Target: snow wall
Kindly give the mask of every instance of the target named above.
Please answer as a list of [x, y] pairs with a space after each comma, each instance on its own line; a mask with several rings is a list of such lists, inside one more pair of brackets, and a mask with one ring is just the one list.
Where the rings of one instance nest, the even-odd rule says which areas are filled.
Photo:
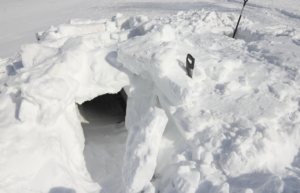
[[[110, 20], [82, 20], [76, 19], [43, 32], [37, 33], [38, 42], [22, 46], [22, 54], [6, 59], [0, 59], [1, 80], [0, 174], [0, 192], [48, 192], [59, 186], [78, 193], [104, 192], [98, 184], [92, 181], [86, 169], [83, 153], [84, 139], [76, 105], [106, 93], [118, 93], [123, 87], [128, 95], [126, 119], [126, 127], [129, 132], [123, 168], [123, 180], [124, 192], [133, 193], [141, 192], [180, 193], [209, 192], [213, 193], [244, 192], [266, 192], [273, 193], [299, 190], [300, 179], [299, 172], [300, 165], [299, 94], [299, 50], [300, 34], [299, 29], [276, 26], [261, 27], [254, 22], [244, 18], [241, 23], [241, 29], [237, 40], [229, 38], [239, 16], [229, 13], [208, 12], [203, 10], [199, 11], [181, 12], [164, 18], [150, 19], [144, 16], [125, 18], [119, 14]], [[186, 75], [185, 60], [188, 53], [195, 57], [196, 61], [193, 80]]]

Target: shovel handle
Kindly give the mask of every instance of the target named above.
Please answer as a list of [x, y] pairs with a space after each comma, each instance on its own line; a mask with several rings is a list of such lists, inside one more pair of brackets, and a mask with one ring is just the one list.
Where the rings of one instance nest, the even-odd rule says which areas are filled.
[[193, 76], [193, 72], [195, 60], [190, 54], [188, 54], [186, 60], [186, 69], [189, 77], [190, 75], [191, 79]]
[[188, 53], [186, 60], [186, 66], [191, 69], [194, 69], [194, 65], [195, 59], [189, 54]]

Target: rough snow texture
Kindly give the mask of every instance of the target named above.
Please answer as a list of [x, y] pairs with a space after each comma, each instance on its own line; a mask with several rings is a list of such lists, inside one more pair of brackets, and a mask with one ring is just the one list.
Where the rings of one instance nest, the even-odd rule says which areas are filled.
[[126, 148], [126, 152], [124, 157], [123, 174], [123, 179], [125, 187], [127, 193], [134, 193], [143, 191], [150, 192], [145, 190], [149, 187], [149, 183], [153, 176], [155, 171], [158, 152], [160, 145], [163, 133], [165, 129], [168, 119], [164, 111], [158, 108], [150, 108], [142, 117], [140, 123], [132, 127], [128, 135], [127, 143]]
[[[162, 18], [153, 19], [143, 16], [127, 18], [119, 14], [111, 20], [96, 21], [73, 20], [68, 24], [63, 24], [38, 34], [40, 42], [22, 46], [22, 55], [0, 60], [2, 76], [1, 80], [0, 181], [0, 188], [8, 192], [46, 192], [56, 187], [65, 187], [81, 192], [98, 192], [101, 188], [98, 184], [92, 181], [86, 169], [82, 153], [84, 146], [84, 140], [74, 103], [80, 103], [105, 93], [117, 93], [123, 86], [128, 95], [126, 126], [130, 134], [127, 143], [127, 152], [123, 169], [124, 184], [128, 192], [151, 192], [180, 193], [209, 192], [213, 193], [246, 192], [264, 193], [297, 192], [300, 188], [300, 165], [299, 92], [300, 32], [298, 28], [284, 25], [268, 16], [260, 16], [260, 23], [243, 17], [236, 40], [230, 37], [238, 18], [237, 14], [202, 10], [198, 11], [181, 12]], [[190, 79], [185, 72], [185, 60], [188, 53], [192, 54], [196, 60], [194, 79]], [[148, 135], [146, 131], [151, 129], [147, 121], [157, 119], [161, 121], [154, 136]], [[166, 128], [159, 148], [142, 140], [159, 139]], [[166, 113], [156, 109], [154, 114], [149, 108], [161, 107]], [[165, 129], [165, 113], [169, 120]], [[142, 156], [135, 155], [132, 150], [140, 152]], [[137, 172], [129, 176], [130, 168]]]
[[[110, 36], [98, 31], [104, 30], [101, 26], [106, 24], [80, 24], [74, 24], [62, 25], [57, 28], [52, 28], [41, 35], [40, 42], [22, 46], [21, 54], [11, 58], [2, 64], [7, 70], [2, 72], [1, 103], [2, 107], [1, 114], [1, 161], [0, 188], [12, 192], [48, 192], [51, 188], [60, 187], [70, 188], [80, 192], [96, 192], [101, 189], [99, 185], [92, 181], [86, 169], [83, 155], [84, 143], [84, 138], [77, 112], [75, 103], [81, 103], [102, 94], [118, 92], [121, 88], [129, 84], [130, 73], [116, 60], [116, 46], [106, 46], [116, 41], [110, 41]], [[86, 33], [90, 35], [81, 36]], [[11, 154], [13, 152], [21, 152]]]

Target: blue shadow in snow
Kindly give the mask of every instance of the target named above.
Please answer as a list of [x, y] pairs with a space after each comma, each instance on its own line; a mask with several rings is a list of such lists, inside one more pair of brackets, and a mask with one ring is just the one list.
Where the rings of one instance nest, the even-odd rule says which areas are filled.
[[73, 189], [61, 187], [54, 187], [56, 188], [51, 188], [49, 192], [50, 193], [75, 193], [77, 192]]

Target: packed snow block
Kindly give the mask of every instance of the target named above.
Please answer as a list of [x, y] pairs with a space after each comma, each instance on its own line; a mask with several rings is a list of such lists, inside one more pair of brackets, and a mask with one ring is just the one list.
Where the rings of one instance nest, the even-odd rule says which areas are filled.
[[200, 179], [200, 174], [198, 171], [194, 170], [193, 170], [188, 166], [180, 166], [178, 170], [173, 174], [172, 178], [173, 184], [174, 184], [177, 191], [177, 193], [195, 193], [198, 188], [198, 186]]
[[153, 94], [154, 84], [153, 82], [146, 79], [141, 78], [140, 76], [134, 75], [130, 77], [130, 86], [126, 87], [125, 90], [126, 93], [129, 98], [136, 98], [141, 97], [150, 96]]
[[60, 75], [61, 73], [66, 72], [70, 73], [70, 74], [74, 75], [79, 72], [80, 72], [81, 69], [84, 68], [83, 63], [80, 62], [81, 58], [82, 55], [76, 55], [75, 53], [69, 52], [64, 52], [64, 53], [60, 55], [60, 59], [62, 60], [52, 65], [47, 71], [47, 75], [51, 76], [52, 77], [56, 77]]
[[150, 31], [155, 27], [157, 23], [154, 21], [147, 21], [149, 22], [145, 22], [139, 25], [138, 25], [137, 29], [138, 28], [141, 34], [141, 35], [145, 35], [146, 33]]
[[131, 34], [130, 30], [128, 30], [126, 31], [118, 32], [118, 41], [121, 42], [126, 40], [130, 38], [130, 32]]
[[47, 99], [58, 100], [63, 100], [68, 93], [69, 89], [68, 85], [64, 79], [58, 78], [53, 78], [42, 81], [39, 85], [38, 83], [37, 87], [31, 87], [30, 91], [35, 94]]
[[71, 19], [69, 22], [70, 24], [75, 25], [90, 24], [102, 24], [106, 22], [106, 19], [95, 20], [87, 19]]
[[150, 181], [145, 187], [144, 189], [144, 193], [155, 193], [156, 190], [154, 189], [156, 189]]
[[119, 39], [119, 35], [116, 31], [116, 33], [111, 33], [110, 36], [111, 39], [114, 40], [118, 41]]
[[[99, 35], [97, 33], [95, 34], [88, 34], [84, 36], [80, 36], [72, 37], [68, 38], [60, 48], [62, 52], [61, 54], [63, 54], [65, 52], [71, 52], [74, 54], [81, 54], [83, 55], [87, 53], [81, 53], [83, 52], [87, 52], [95, 48], [93, 37], [93, 35], [97, 35], [95, 36]], [[77, 58], [80, 59], [82, 58]]]
[[29, 44], [21, 46], [21, 52], [22, 62], [23, 66], [27, 68], [32, 67], [41, 63], [54, 56], [58, 51], [58, 49], [44, 46], [40, 44], [36, 43], [32, 43], [34, 44]]
[[58, 31], [62, 37], [71, 36], [83, 35], [93, 33], [101, 32], [106, 30], [105, 24], [91, 24], [75, 25], [67, 24], [63, 24], [58, 26]]
[[118, 31], [118, 29], [115, 22], [113, 21], [108, 21], [105, 23], [106, 29], [106, 30], [111, 32]]
[[39, 110], [39, 106], [32, 103], [25, 99], [23, 99], [21, 103], [19, 111], [19, 116], [18, 114], [19, 119], [23, 122], [36, 122], [38, 117]]
[[147, 22], [149, 20], [147, 16], [139, 15], [141, 16], [138, 16], [130, 17], [129, 21], [129, 25], [131, 29], [133, 29], [137, 27], [142, 23]]
[[119, 29], [128, 29], [129, 27], [129, 20], [126, 18], [116, 18], [115, 22], [116, 20], [116, 25], [118, 28]]
[[155, 82], [158, 87], [167, 97], [174, 105], [180, 105], [178, 104], [188, 103], [194, 100], [195, 99], [194, 95], [195, 93], [192, 88], [190, 83], [186, 76], [177, 76], [173, 74], [168, 74], [168, 76], [156, 80]]
[[120, 29], [128, 29], [130, 28], [129, 23], [129, 19], [123, 16], [123, 15], [119, 13], [112, 19], [115, 21], [116, 25], [117, 28]]
[[207, 76], [204, 70], [203, 66], [197, 65], [196, 65], [193, 72], [193, 79], [195, 79], [195, 80], [200, 82], [205, 80], [207, 77]]
[[175, 49], [177, 45], [168, 41], [175, 40], [175, 33], [171, 27], [167, 27], [163, 26], [158, 32], [152, 34], [148, 34], [132, 39], [121, 45], [118, 51], [118, 60], [124, 64], [129, 70], [138, 75], [142, 75], [143, 71], [147, 71], [151, 74], [152, 73], [161, 74], [169, 69], [171, 64], [175, 61], [176, 53]]
[[209, 23], [212, 21], [214, 21], [218, 20], [218, 16], [216, 12], [214, 11], [210, 11], [212, 12], [208, 12], [206, 16], [204, 17], [203, 21]]
[[[57, 117], [63, 113], [64, 108], [67, 103], [66, 97], [69, 97], [69, 93], [70, 95], [68, 84], [63, 79], [57, 78], [52, 78], [48, 79], [34, 79], [34, 81], [30, 81], [27, 86], [22, 87], [22, 96], [26, 99], [33, 101], [40, 106], [40, 110], [38, 116], [38, 120], [40, 123], [47, 124], [53, 123], [57, 118]], [[24, 108], [29, 105], [24, 99], [21, 106], [21, 110], [19, 113], [19, 118], [22, 120], [30, 120], [34, 118], [29, 119], [28, 116], [35, 117], [36, 115], [31, 115], [31, 113], [35, 113], [37, 111], [33, 104], [31, 108]]]
[[[38, 42], [42, 45], [54, 48], [59, 48], [70, 38], [69, 36], [65, 37], [59, 37], [58, 33], [51, 33], [53, 32], [48, 33], [48, 31], [46, 31], [41, 38], [42, 38], [42, 40]], [[56, 35], [55, 36], [55, 37], [52, 36]]]
[[129, 29], [127, 30], [121, 31], [119, 32], [111, 33], [110, 38], [113, 40], [118, 40], [116, 41], [121, 42], [133, 37], [140, 35], [140, 31], [137, 29]]
[[155, 107], [156, 105], [157, 96], [153, 94], [154, 92], [154, 83], [150, 81], [144, 79], [139, 76], [135, 75], [134, 75], [130, 77], [130, 85], [125, 87], [124, 89], [128, 97], [127, 104], [125, 122], [126, 127], [129, 131], [131, 129], [133, 125], [137, 124], [150, 107]]
[[167, 42], [176, 40], [177, 36], [177, 34], [175, 30], [169, 25], [162, 25], [157, 28], [157, 33], [154, 33], [154, 37], [157, 38], [158, 38], [164, 42]]
[[[13, 62], [12, 67], [15, 72], [24, 67], [21, 61], [19, 61], [14, 63]], [[1, 66], [0, 68], [0, 73], [1, 71]], [[6, 69], [8, 71], [8, 75], [10, 72]]]
[[172, 103], [176, 105], [195, 100], [194, 99], [195, 91], [192, 86], [193, 84], [191, 79], [187, 76], [178, 63], [176, 59], [177, 54], [176, 49], [177, 43], [167, 42], [175, 39], [175, 33], [170, 26], [162, 26], [157, 32], [145, 35], [131, 40], [121, 45], [118, 51], [118, 61], [122, 63], [128, 69], [135, 74], [142, 76], [144, 78], [154, 82], [157, 86], [169, 99]]
[[157, 157], [160, 144], [165, 127], [167, 123], [168, 119], [164, 111], [160, 109], [155, 107], [156, 108], [150, 108], [143, 116], [140, 122], [134, 126], [129, 132], [127, 140], [126, 148], [126, 152], [124, 158], [124, 163], [122, 171], [122, 176], [126, 191], [126, 193], [135, 193], [140, 192], [148, 188], [148, 185], [153, 176], [156, 166]]
[[140, 121], [142, 117], [147, 111], [151, 106], [150, 101], [150, 96], [144, 96], [146, 97], [130, 98], [130, 96], [127, 100], [126, 112], [125, 123], [127, 130], [131, 130], [133, 126], [139, 122], [141, 122]]
[[62, 104], [58, 103], [52, 103], [54, 104], [50, 104], [44, 107], [43, 108], [41, 111], [39, 116], [40, 122], [41, 123], [45, 125], [53, 124], [57, 119], [64, 111], [64, 108]]
[[[100, 93], [97, 95], [108, 93], [116, 93], [120, 91], [124, 86], [130, 85], [130, 80], [131, 72], [124, 68], [123, 65], [116, 60], [117, 54], [114, 46], [106, 47], [107, 48], [97, 50], [92, 52], [88, 55], [90, 59], [89, 62], [90, 67], [83, 72], [85, 74], [78, 75], [78, 80], [83, 83], [85, 80], [89, 80], [85, 86], [89, 85], [91, 86], [95, 86], [95, 90], [94, 88], [93, 91], [97, 91]], [[93, 94], [91, 89], [90, 96], [94, 95]], [[84, 94], [79, 92], [78, 96]], [[90, 79], [86, 79], [87, 76]]]
[[33, 81], [30, 81], [28, 85], [22, 87], [22, 96], [30, 98], [34, 101], [41, 105], [46, 104], [50, 102], [54, 102], [64, 100], [67, 95], [69, 91], [69, 88], [67, 83], [64, 79], [58, 78], [37, 78]]
[[105, 46], [110, 45], [111, 42], [110, 41], [111, 37], [110, 39], [110, 32], [106, 31], [102, 31], [104, 32], [99, 32], [86, 35], [85, 37], [88, 38], [92, 39], [95, 45], [100, 46], [98, 47], [102, 46]]
[[249, 188], [247, 188], [242, 192], [245, 193], [253, 193], [253, 190]]

